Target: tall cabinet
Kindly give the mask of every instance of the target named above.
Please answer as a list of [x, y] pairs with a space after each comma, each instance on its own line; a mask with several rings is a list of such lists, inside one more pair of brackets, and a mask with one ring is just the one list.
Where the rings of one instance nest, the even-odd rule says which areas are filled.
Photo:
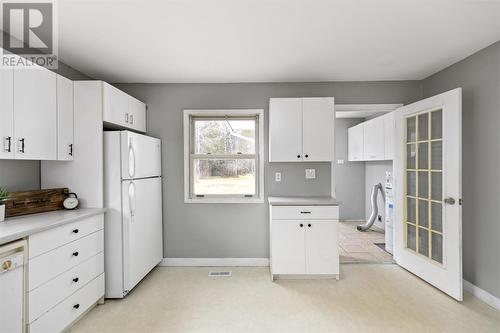
[[300, 162], [304, 161], [319, 162], [323, 161], [330, 162], [334, 159], [334, 124], [335, 118], [333, 97], [323, 97], [319, 98], [271, 98], [269, 109], [269, 162]]

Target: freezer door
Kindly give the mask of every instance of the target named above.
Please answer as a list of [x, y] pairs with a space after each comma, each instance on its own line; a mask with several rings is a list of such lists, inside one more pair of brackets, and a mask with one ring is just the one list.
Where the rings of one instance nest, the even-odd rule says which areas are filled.
[[121, 131], [121, 155], [122, 179], [135, 179], [160, 176], [161, 174], [161, 141], [158, 139], [128, 131]]
[[124, 248], [124, 287], [125, 291], [129, 291], [152, 269], [160, 262], [163, 256], [162, 235], [162, 201], [161, 178], [150, 178], [138, 180], [128, 180], [122, 182]]

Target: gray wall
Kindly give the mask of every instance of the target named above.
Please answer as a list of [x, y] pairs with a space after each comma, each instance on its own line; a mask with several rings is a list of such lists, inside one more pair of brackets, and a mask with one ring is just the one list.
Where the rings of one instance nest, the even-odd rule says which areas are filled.
[[[377, 183], [381, 183], [385, 187], [385, 175], [386, 171], [392, 172], [393, 165], [392, 161], [374, 161], [372, 162], [365, 162], [365, 171], [364, 169], [365, 177], [364, 189], [365, 203], [365, 219], [368, 219], [372, 211], [371, 204], [371, 194], [373, 186]], [[382, 223], [376, 220], [375, 224], [378, 228], [385, 229], [385, 204], [382, 196], [380, 192], [378, 194], [378, 209], [379, 207], [378, 215], [382, 215]]]
[[342, 202], [340, 213], [340, 218], [344, 220], [363, 220], [365, 213], [365, 162], [348, 162], [348, 128], [360, 123], [364, 119], [349, 119], [337, 118], [335, 128], [335, 143], [336, 149], [335, 154], [336, 161], [340, 160], [344, 160], [344, 164], [335, 164], [335, 176], [336, 196], [338, 200]]
[[462, 179], [463, 205], [463, 258], [465, 279], [500, 298], [500, 243], [499, 239], [500, 231], [498, 208], [500, 197], [500, 179], [499, 175], [500, 161], [500, 41], [473, 55], [431, 76], [423, 81], [423, 94], [428, 97], [458, 87], [463, 88], [462, 111], [462, 145], [463, 174]]
[[[165, 178], [163, 186], [164, 204], [164, 257], [268, 257], [268, 204], [183, 204], [183, 145], [182, 110], [192, 108], [261, 108], [265, 110], [267, 124], [267, 110], [270, 97], [296, 97], [335, 96], [337, 103], [408, 103], [419, 99], [421, 94], [420, 83], [416, 81], [404, 81], [402, 82], [352, 82], [318, 83], [259, 83], [237, 84], [121, 84], [117, 86], [149, 104], [147, 123], [149, 134], [161, 138], [163, 143], [163, 174]], [[266, 162], [265, 173], [266, 178], [265, 195], [326, 195], [330, 193], [330, 164], [319, 163], [303, 164], [298, 163], [270, 164]], [[349, 189], [350, 183], [347, 178], [343, 178], [338, 189], [340, 197], [356, 219], [363, 215], [363, 203], [351, 205], [353, 200], [360, 200], [344, 190]], [[307, 167], [317, 168], [317, 179], [313, 181], [304, 179], [304, 170]], [[360, 172], [354, 172], [352, 186], [362, 193], [363, 181], [359, 179]], [[280, 170], [283, 178], [282, 183], [274, 183], [274, 172]], [[338, 174], [345, 175], [345, 168]], [[345, 140], [343, 150], [348, 146]], [[267, 130], [265, 141], [267, 145]]]
[[[4, 160], [0, 160], [0, 186], [5, 187], [10, 191], [17, 191], [39, 189], [40, 187], [40, 161], [26, 161]], [[72, 80], [80, 80], [91, 79], [91, 78], [67, 65], [59, 62], [59, 68], [53, 71]]]

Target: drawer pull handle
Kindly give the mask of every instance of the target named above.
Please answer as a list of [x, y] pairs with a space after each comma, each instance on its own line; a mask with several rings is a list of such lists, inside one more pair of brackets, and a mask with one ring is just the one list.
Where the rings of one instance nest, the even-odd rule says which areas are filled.
[[79, 252], [77, 251], [75, 252], [73, 252], [72, 255], [75, 256], [75, 257], [79, 255]]
[[76, 234], [79, 232], [79, 229], [74, 229], [72, 232]]
[[73, 307], [73, 308], [78, 309], [79, 309], [80, 305], [81, 304], [75, 304]]
[[299, 213], [304, 214], [311, 214], [311, 212], [309, 211], [302, 211]]
[[308, 223], [308, 227], [311, 227], [313, 225], [309, 224]]
[[301, 227], [303, 227], [303, 224], [298, 225]]
[[74, 277], [72, 281], [76, 283], [80, 280], [79, 279], [77, 276], [75, 279]]

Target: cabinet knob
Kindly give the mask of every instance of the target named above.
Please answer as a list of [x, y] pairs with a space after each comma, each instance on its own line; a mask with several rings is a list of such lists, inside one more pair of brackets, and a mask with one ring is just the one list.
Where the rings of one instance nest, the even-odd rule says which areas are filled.
[[72, 156], [73, 154], [73, 144], [69, 144], [70, 152], [69, 150], [69, 155]]
[[299, 224], [300, 227], [303, 227], [303, 224]]
[[306, 154], [305, 157], [308, 158], [308, 154]]
[[127, 112], [125, 115], [125, 122], [128, 123], [129, 121], [129, 115]]
[[76, 277], [75, 278], [74, 277], [72, 281], [76, 283], [80, 280], [78, 279], [80, 278]]
[[81, 304], [76, 304], [72, 307], [75, 309], [79, 309], [80, 305]]
[[297, 158], [300, 158], [301, 156], [302, 155], [297, 155]]
[[78, 257], [79, 253], [80, 252], [76, 251], [71, 254], [76, 257], [77, 255]]
[[76, 234], [79, 233], [79, 229], [74, 229], [72, 232]]
[[308, 223], [308, 227], [311, 227], [313, 225], [309, 224]]

